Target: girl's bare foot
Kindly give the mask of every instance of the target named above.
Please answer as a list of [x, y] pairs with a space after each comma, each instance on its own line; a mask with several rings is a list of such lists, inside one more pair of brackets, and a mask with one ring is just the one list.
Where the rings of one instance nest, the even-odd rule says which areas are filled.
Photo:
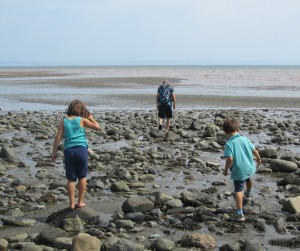
[[72, 211], [75, 207], [75, 204], [71, 205], [69, 207]]
[[86, 204], [84, 203], [78, 203], [77, 206], [77, 208], [81, 208], [86, 206]]

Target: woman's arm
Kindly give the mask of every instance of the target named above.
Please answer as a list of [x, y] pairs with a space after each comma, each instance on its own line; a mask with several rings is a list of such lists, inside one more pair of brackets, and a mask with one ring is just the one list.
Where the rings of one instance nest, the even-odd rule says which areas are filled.
[[99, 124], [94, 118], [91, 114], [90, 114], [88, 118], [82, 118], [81, 122], [83, 127], [86, 127], [91, 129], [98, 130], [100, 129], [100, 125]]
[[52, 153], [51, 155], [51, 159], [54, 163], [55, 162], [57, 157], [56, 154], [58, 148], [61, 140], [63, 136], [64, 128], [64, 126], [63, 121], [62, 121], [59, 126], [57, 133], [54, 140]]

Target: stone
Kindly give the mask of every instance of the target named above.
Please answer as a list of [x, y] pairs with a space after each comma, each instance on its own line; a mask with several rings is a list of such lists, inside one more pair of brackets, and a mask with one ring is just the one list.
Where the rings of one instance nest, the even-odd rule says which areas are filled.
[[154, 207], [154, 203], [145, 197], [132, 197], [134, 198], [129, 198], [123, 203], [122, 208], [123, 212], [125, 213], [142, 212], [142, 213], [145, 212], [151, 211]]
[[114, 192], [120, 192], [124, 191], [125, 192], [129, 192], [130, 190], [126, 183], [123, 181], [119, 181], [112, 183], [111, 188], [111, 190]]
[[56, 238], [54, 242], [54, 245], [56, 248], [63, 249], [71, 250], [72, 246], [73, 238], [71, 237], [58, 237], [60, 238]]
[[167, 239], [161, 238], [159, 238], [155, 240], [151, 243], [151, 248], [157, 251], [170, 251], [174, 248], [175, 244], [173, 241]]
[[8, 250], [8, 247], [9, 243], [6, 239], [0, 238], [0, 251], [4, 251]]
[[33, 219], [16, 218], [10, 217], [2, 217], [1, 219], [4, 225], [22, 226], [24, 227], [27, 226], [33, 226], [35, 225], [37, 221]]
[[56, 238], [64, 237], [68, 237], [68, 236], [67, 232], [59, 228], [54, 227], [50, 227], [50, 228], [45, 229], [41, 231], [39, 236], [38, 238], [40, 242], [47, 244], [54, 244]]
[[292, 198], [286, 199], [288, 200], [284, 203], [284, 207], [283, 207], [285, 211], [290, 212], [288, 213], [296, 214], [300, 213], [300, 196], [297, 196]]
[[212, 236], [207, 234], [192, 234], [190, 235], [185, 235], [181, 238], [180, 243], [183, 247], [189, 247], [200, 248], [205, 250], [214, 249], [216, 246], [216, 242]]
[[270, 168], [271, 168], [273, 172], [283, 172], [288, 173], [297, 171], [298, 167], [296, 163], [289, 161], [278, 159], [272, 159], [270, 163]]
[[97, 238], [85, 233], [81, 233], [79, 234], [73, 238], [72, 247], [71, 251], [80, 251], [84, 250], [93, 251], [99, 251], [101, 247], [101, 241]]
[[259, 153], [261, 158], [273, 158], [271, 159], [277, 158], [278, 154], [277, 150], [274, 148], [266, 148], [259, 151]]
[[115, 243], [113, 245], [109, 250], [110, 251], [144, 251], [144, 246], [142, 244], [138, 244], [126, 239], [122, 239], [124, 238], [120, 239]]
[[76, 217], [74, 218], [67, 218], [63, 220], [62, 228], [66, 231], [69, 232], [80, 232], [84, 230], [84, 227], [81, 219], [76, 215]]

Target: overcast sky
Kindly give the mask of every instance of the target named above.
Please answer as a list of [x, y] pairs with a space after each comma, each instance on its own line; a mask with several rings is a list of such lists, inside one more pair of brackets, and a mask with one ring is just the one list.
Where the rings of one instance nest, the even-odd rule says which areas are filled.
[[25, 0], [0, 0], [0, 65], [33, 63], [40, 64], [171, 64], [273, 64], [300, 64], [300, 0], [294, 0]]

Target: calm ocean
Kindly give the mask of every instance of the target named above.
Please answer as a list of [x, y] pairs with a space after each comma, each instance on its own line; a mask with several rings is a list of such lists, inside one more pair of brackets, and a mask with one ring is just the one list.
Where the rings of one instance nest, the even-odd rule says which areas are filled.
[[[176, 95], [207, 95], [230, 96], [249, 96], [272, 97], [300, 97], [300, 66], [88, 66], [72, 67], [0, 67], [0, 108], [7, 110], [19, 110], [20, 108], [32, 110], [41, 109], [52, 110], [61, 109], [61, 105], [83, 93], [92, 97], [96, 95], [105, 95], [107, 98], [110, 95], [144, 94], [155, 95], [157, 87], [161, 82], [156, 83], [157, 79], [172, 79]], [[104, 87], [98, 86], [84, 86], [84, 80], [82, 86], [78, 87], [59, 85], [54, 84], [58, 81], [74, 79], [100, 79], [98, 78], [115, 79], [114, 82], [119, 82], [117, 86], [110, 88], [109, 85]], [[34, 77], [13, 74], [14, 73], [40, 72], [66, 74], [62, 76]], [[2, 77], [8, 72], [12, 73], [11, 77]], [[46, 80], [47, 84], [43, 84]]]

